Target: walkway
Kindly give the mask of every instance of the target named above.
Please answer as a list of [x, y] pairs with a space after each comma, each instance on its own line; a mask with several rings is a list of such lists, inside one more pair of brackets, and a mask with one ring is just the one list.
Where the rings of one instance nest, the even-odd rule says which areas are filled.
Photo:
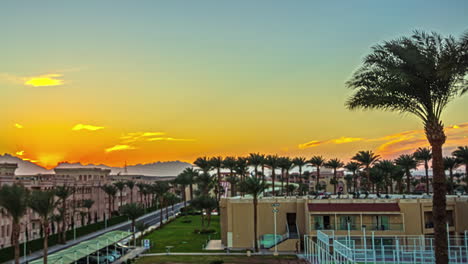
[[111, 264], [116, 264], [127, 263], [128, 258], [129, 259], [132, 259], [136, 257], [137, 256], [141, 255], [145, 250], [146, 249], [142, 247], [138, 247], [132, 250], [127, 254]]
[[[107, 229], [103, 229], [96, 232], [85, 235], [74, 240], [67, 241], [67, 244], [60, 244], [50, 247], [48, 251], [49, 254], [62, 250], [79, 243], [96, 237], [110, 231], [117, 230], [129, 230], [131, 226], [131, 221], [127, 221], [113, 226], [108, 227]], [[159, 223], [160, 217], [160, 210], [156, 210], [137, 219], [137, 221], [142, 221], [147, 224], [154, 225], [155, 223]], [[43, 256], [43, 250], [33, 252], [33, 253], [25, 257], [20, 258], [20, 263], [25, 263], [39, 258]], [[169, 212], [169, 217], [178, 213], [185, 203], [182, 202], [174, 206], [174, 211], [172, 211], [172, 206], [167, 207]], [[166, 220], [165, 210], [163, 210], [163, 220]], [[10, 261], [4, 263], [14, 263], [14, 260]]]

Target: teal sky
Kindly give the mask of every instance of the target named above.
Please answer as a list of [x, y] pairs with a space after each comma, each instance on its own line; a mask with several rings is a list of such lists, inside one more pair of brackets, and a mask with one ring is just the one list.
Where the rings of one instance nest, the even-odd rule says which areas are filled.
[[[452, 34], [457, 37], [468, 28], [468, 1], [200, 1], [3, 1], [0, 10], [0, 89], [6, 114], [0, 115], [0, 128], [8, 134], [0, 143], [0, 152], [16, 152], [30, 143], [34, 146], [28, 151], [33, 159], [38, 151], [52, 154], [60, 152], [64, 159], [120, 163], [125, 155], [111, 156], [101, 153], [103, 148], [119, 144], [118, 136], [126, 133], [146, 131], [163, 131], [172, 137], [190, 139], [194, 141], [172, 145], [139, 146], [132, 154], [138, 159], [178, 159], [189, 160], [198, 155], [232, 154], [236, 155], [251, 151], [276, 152], [309, 155], [316, 150], [298, 150], [297, 145], [313, 140], [325, 140], [341, 137], [379, 137], [408, 130], [421, 129], [420, 123], [414, 118], [379, 112], [350, 112], [344, 108], [344, 101], [351, 92], [343, 85], [375, 43], [410, 34], [415, 29], [438, 32], [444, 35]], [[74, 139], [59, 130], [77, 123], [92, 124], [106, 127], [98, 138], [88, 137], [91, 156], [73, 156], [64, 150], [77, 147], [67, 143]], [[462, 98], [451, 104], [444, 117], [446, 124], [468, 123], [468, 98]], [[60, 74], [65, 84], [54, 87], [25, 87], [14, 80], [47, 74]], [[15, 122], [32, 129], [21, 138], [12, 128]], [[344, 147], [343, 151], [328, 149], [330, 155], [346, 156], [357, 147]]]

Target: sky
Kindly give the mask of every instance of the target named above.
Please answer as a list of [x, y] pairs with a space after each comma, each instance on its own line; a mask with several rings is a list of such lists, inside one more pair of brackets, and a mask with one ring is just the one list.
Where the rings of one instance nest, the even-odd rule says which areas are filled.
[[[174, 1], [3, 1], [0, 10], [0, 91], [1, 97], [0, 134], [0, 153], [9, 153], [49, 168], [62, 161], [114, 165], [132, 164], [176, 160], [191, 162], [198, 156], [230, 155], [239, 156], [252, 152], [309, 157], [316, 155], [347, 160], [358, 150], [373, 150], [388, 159], [426, 145], [420, 121], [412, 116], [376, 111], [348, 111], [343, 104], [352, 92], [344, 85], [372, 46], [382, 41], [409, 35], [417, 29], [459, 36], [468, 29], [468, 1], [401, 1], [272, 1], [261, 0], [217, 1]], [[468, 145], [468, 96], [453, 101], [442, 116], [450, 139], [446, 145], [446, 156], [456, 145]]]

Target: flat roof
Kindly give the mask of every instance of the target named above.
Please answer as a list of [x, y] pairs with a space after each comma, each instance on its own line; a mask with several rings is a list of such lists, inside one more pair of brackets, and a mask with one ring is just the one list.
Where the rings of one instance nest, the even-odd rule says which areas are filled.
[[309, 203], [308, 206], [309, 211], [328, 212], [390, 212], [400, 212], [400, 209], [398, 203]]
[[[131, 232], [121, 231], [112, 231], [97, 237], [93, 239], [82, 242], [78, 244], [51, 254], [48, 257], [48, 262], [51, 263], [68, 264], [73, 263], [78, 260], [87, 256], [99, 250], [115, 243], [124, 239], [132, 234]], [[35, 264], [43, 264], [43, 258], [41, 258], [28, 263]]]

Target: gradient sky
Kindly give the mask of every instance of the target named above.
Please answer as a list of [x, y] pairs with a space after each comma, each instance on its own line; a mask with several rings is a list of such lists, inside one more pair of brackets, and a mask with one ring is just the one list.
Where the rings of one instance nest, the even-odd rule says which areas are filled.
[[[2, 1], [0, 12], [0, 87], [2, 107], [0, 118], [0, 153], [11, 153], [50, 168], [61, 161], [118, 165], [173, 160], [193, 161], [198, 155], [241, 155], [254, 152], [309, 156], [317, 154], [347, 159], [358, 150], [373, 149], [388, 158], [426, 144], [420, 121], [411, 116], [401, 116], [395, 113], [348, 111], [344, 106], [345, 99], [352, 93], [343, 85], [375, 43], [411, 33], [413, 29], [420, 29], [458, 36], [468, 28], [468, 1], [244, 1]], [[468, 95], [453, 102], [443, 116], [450, 137], [447, 151], [457, 145], [468, 145]]]

